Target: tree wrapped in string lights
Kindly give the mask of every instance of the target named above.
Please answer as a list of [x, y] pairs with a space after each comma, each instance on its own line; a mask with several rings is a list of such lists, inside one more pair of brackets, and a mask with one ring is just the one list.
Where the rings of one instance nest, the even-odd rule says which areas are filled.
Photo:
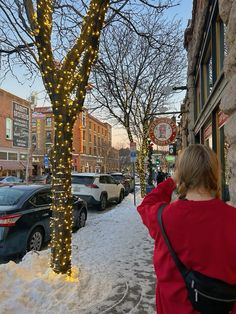
[[[58, 273], [66, 273], [70, 274], [71, 270], [72, 206], [71, 183], [72, 149], [72, 131], [77, 113], [82, 107], [91, 67], [95, 60], [97, 55], [100, 32], [102, 28], [109, 1], [105, 0], [95, 0], [91, 1], [89, 9], [83, 23], [80, 35], [62, 63], [58, 64], [54, 58], [50, 42], [52, 27], [52, 0], [43, 0], [38, 2], [36, 11], [32, 12], [30, 21], [33, 28], [39, 59], [38, 61], [42, 76], [51, 101], [54, 115], [55, 127], [55, 133], [54, 148], [52, 152], [52, 191], [53, 203], [52, 208], [53, 212], [51, 226], [52, 228], [51, 253], [51, 267]], [[71, 95], [73, 91], [76, 95], [75, 99], [71, 100]]]

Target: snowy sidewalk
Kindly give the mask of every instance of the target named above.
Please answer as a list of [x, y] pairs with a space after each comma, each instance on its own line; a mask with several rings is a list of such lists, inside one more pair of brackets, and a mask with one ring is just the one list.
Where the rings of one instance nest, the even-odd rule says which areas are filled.
[[146, 229], [142, 224], [139, 216], [133, 204], [133, 195], [129, 194], [122, 203], [115, 207], [102, 213], [90, 212], [86, 226], [73, 235], [73, 248], [72, 265], [79, 269], [79, 279], [74, 282], [65, 281], [65, 276], [54, 276], [48, 266], [50, 254], [49, 250], [41, 252], [40, 255], [29, 253], [20, 264], [10, 263], [0, 266], [0, 286], [1, 290], [0, 301], [0, 314], [40, 314], [44, 313], [83, 314], [120, 314], [124, 313], [141, 314], [155, 314], [155, 276], [152, 263], [153, 242], [150, 238]]

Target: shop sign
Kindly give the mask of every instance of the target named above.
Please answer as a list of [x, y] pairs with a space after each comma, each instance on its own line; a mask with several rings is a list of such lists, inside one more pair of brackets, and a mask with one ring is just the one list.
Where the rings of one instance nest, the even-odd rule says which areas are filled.
[[228, 119], [228, 115], [225, 114], [221, 111], [219, 111], [218, 114], [218, 125], [219, 127], [223, 126], [227, 119]]
[[177, 128], [175, 123], [172, 119], [168, 118], [158, 118], [151, 123], [149, 129], [149, 136], [152, 142], [160, 146], [164, 146], [168, 145], [174, 141], [176, 137], [177, 133]]
[[13, 146], [28, 148], [29, 132], [29, 108], [13, 102]]

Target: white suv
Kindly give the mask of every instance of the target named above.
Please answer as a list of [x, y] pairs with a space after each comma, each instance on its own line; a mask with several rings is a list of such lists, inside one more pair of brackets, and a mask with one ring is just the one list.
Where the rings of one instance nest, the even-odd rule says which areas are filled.
[[108, 202], [115, 201], [119, 203], [123, 200], [125, 191], [123, 185], [114, 180], [111, 176], [107, 174], [91, 173], [72, 173], [72, 193], [78, 196], [87, 202], [87, 206], [98, 205], [99, 210], [104, 210], [106, 207]]

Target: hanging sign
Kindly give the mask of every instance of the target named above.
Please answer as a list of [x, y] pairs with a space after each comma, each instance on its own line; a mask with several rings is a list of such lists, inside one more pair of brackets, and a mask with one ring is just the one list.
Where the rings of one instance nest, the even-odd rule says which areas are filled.
[[160, 146], [164, 146], [168, 145], [174, 141], [176, 137], [177, 133], [177, 128], [175, 123], [172, 119], [168, 118], [158, 118], [151, 123], [149, 129], [149, 136], [152, 142]]

